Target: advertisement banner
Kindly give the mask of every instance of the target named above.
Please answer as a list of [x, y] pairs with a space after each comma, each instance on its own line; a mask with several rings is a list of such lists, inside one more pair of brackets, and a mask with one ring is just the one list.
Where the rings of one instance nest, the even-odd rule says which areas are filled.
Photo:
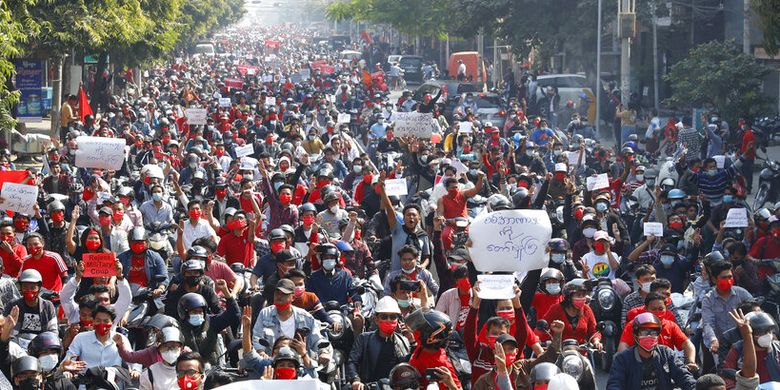
[[15, 63], [16, 71], [16, 87], [20, 92], [20, 101], [17, 107], [17, 118], [19, 122], [38, 122], [42, 121], [43, 113], [43, 94], [42, 90], [43, 84], [43, 62], [36, 60], [20, 60]]

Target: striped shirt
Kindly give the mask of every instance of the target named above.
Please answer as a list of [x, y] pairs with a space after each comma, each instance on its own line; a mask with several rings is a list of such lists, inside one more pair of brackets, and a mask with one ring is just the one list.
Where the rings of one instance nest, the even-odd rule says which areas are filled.
[[703, 171], [698, 174], [699, 189], [709, 202], [716, 204], [720, 203], [725, 190], [733, 179], [734, 175], [732, 169], [717, 169], [717, 172], [713, 175], [708, 174], [707, 172]]

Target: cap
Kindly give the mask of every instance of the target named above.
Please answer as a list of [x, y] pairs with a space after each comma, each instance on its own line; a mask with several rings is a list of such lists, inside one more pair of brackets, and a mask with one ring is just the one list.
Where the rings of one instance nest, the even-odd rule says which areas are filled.
[[610, 240], [610, 238], [607, 232], [602, 230], [595, 232], [594, 237], [594, 241], [603, 240]]
[[516, 340], [512, 335], [508, 334], [503, 334], [499, 336], [498, 336], [496, 340], [496, 343], [502, 344], [506, 342], [510, 342], [514, 344], [515, 347], [519, 346]]
[[670, 244], [665, 244], [659, 249], [659, 254], [676, 254], [676, 249], [677, 249], [676, 245]]
[[554, 171], [557, 172], [566, 172], [567, 170], [567, 165], [564, 163], [556, 163], [554, 167]]
[[113, 213], [112, 209], [108, 207], [102, 207], [101, 209], [100, 207], [99, 213], [107, 214], [108, 215], [112, 215]]
[[284, 278], [284, 279], [279, 280], [279, 281], [276, 286], [276, 290], [278, 290], [286, 294], [293, 294], [295, 289], [295, 286], [293, 282], [289, 279]]

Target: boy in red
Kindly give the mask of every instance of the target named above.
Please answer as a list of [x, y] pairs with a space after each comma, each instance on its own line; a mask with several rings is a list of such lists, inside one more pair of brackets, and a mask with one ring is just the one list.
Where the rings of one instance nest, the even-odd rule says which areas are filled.
[[416, 315], [420, 316], [421, 325], [415, 332], [415, 337], [418, 341], [418, 346], [412, 354], [409, 364], [416, 368], [423, 377], [421, 381], [421, 388], [426, 388], [429, 380], [424, 376], [427, 369], [436, 369], [439, 377], [438, 385], [440, 390], [450, 390], [463, 389], [450, 359], [447, 355], [445, 348], [449, 336], [452, 332], [452, 323], [446, 315], [436, 310], [418, 311]]

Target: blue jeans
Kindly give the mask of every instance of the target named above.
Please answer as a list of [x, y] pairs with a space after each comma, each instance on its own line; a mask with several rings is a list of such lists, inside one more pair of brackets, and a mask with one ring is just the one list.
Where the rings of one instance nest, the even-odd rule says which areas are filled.
[[752, 160], [745, 159], [742, 166], [742, 173], [745, 178], [746, 182], [747, 192], [750, 193], [752, 192], [753, 182], [753, 172], [755, 161], [751, 159]]
[[634, 126], [623, 125], [621, 128], [621, 135], [620, 139], [618, 143], [618, 148], [622, 150], [622, 147], [623, 143], [627, 142], [629, 135], [634, 134], [635, 134], [636, 130], [636, 127]]

